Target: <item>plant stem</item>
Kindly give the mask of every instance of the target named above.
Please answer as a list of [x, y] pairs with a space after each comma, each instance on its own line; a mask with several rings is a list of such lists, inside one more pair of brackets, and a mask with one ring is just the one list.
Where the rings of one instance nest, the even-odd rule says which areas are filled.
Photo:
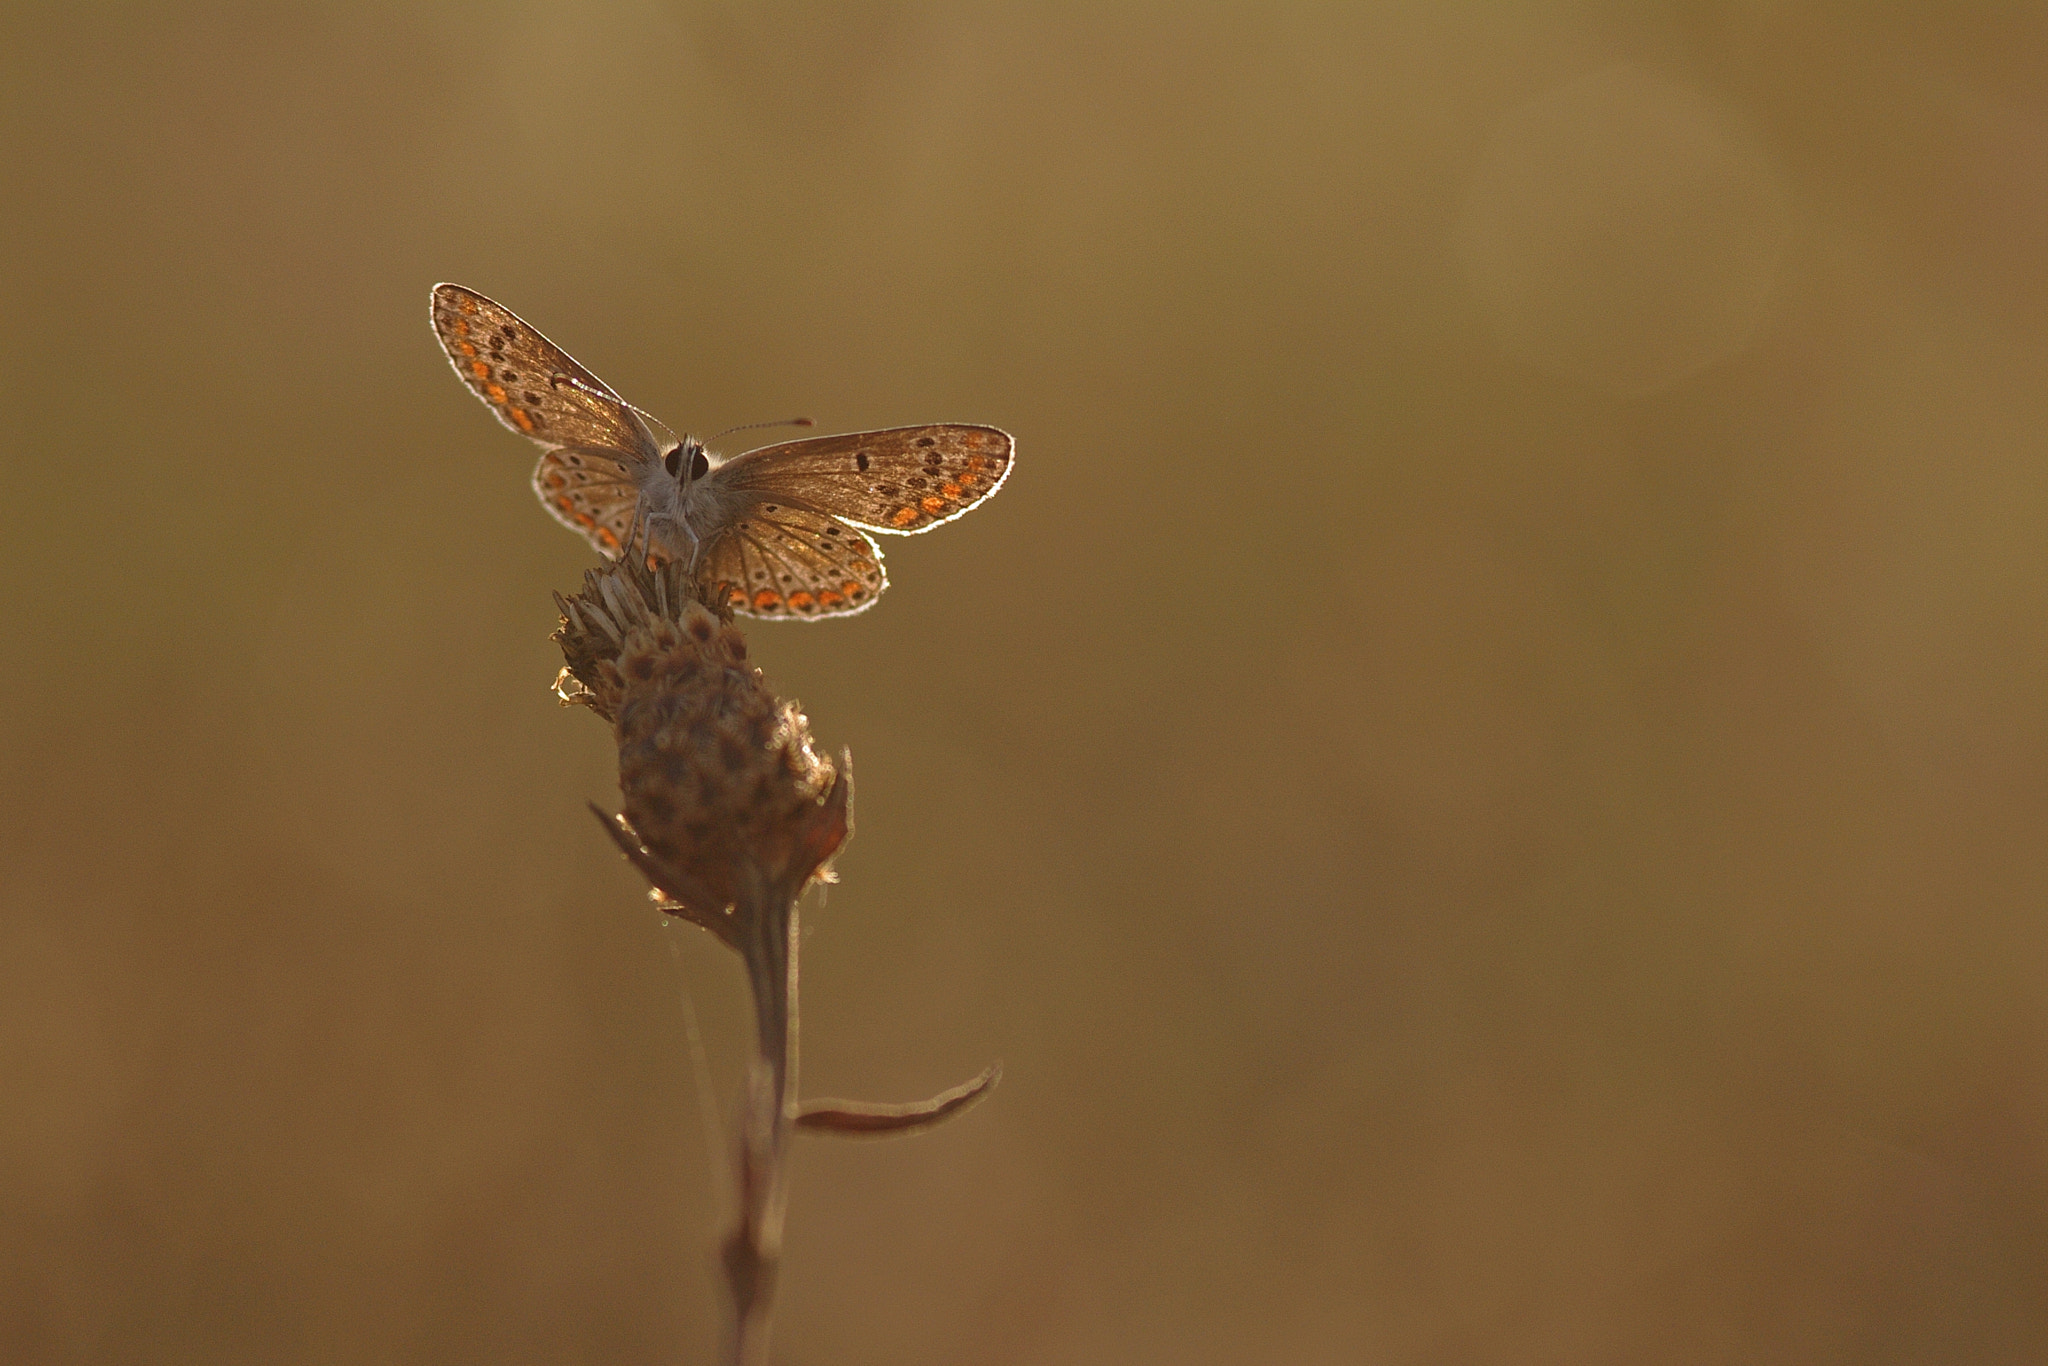
[[724, 1262], [732, 1303], [732, 1335], [728, 1360], [735, 1366], [766, 1366], [776, 1276], [779, 1264], [787, 1191], [787, 1152], [793, 1127], [797, 1057], [798, 921], [796, 898], [768, 886], [755, 886], [751, 913], [740, 907], [749, 928], [743, 948], [756, 1008], [757, 1036], [738, 1139], [738, 1219], [724, 1246]]

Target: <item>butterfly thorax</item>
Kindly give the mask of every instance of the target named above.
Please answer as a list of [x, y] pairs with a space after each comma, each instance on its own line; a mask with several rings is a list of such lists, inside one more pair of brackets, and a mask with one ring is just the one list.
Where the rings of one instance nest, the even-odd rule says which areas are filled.
[[680, 487], [681, 521], [698, 540], [707, 540], [740, 521], [759, 499], [758, 493], [737, 488], [727, 479], [721, 478], [722, 466], [713, 466], [708, 473]]
[[711, 454], [695, 439], [687, 437], [658, 461], [649, 461], [635, 469], [639, 517], [644, 520], [655, 549], [668, 557], [694, 563], [706, 542], [734, 521], [752, 499], [720, 481]]

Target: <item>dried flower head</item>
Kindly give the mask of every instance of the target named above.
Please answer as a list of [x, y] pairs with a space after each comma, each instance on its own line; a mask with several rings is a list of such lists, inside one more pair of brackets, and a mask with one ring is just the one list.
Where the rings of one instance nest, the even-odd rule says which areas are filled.
[[817, 877], [848, 835], [850, 784], [845, 755], [837, 765], [813, 750], [807, 720], [796, 704], [774, 697], [760, 671], [747, 663], [745, 640], [729, 620], [696, 599], [681, 565], [646, 566], [630, 555], [587, 572], [581, 593], [558, 601], [563, 620], [555, 636], [568, 661], [556, 687], [565, 702], [586, 704], [615, 725], [624, 813], [612, 832], [674, 912], [732, 939], [732, 907], [786, 903]]
[[852, 1135], [908, 1134], [969, 1108], [996, 1082], [998, 1067], [925, 1103], [882, 1105], [845, 1101], [796, 1102], [798, 899], [810, 881], [827, 877], [826, 866], [850, 833], [850, 758], [843, 753], [836, 764], [813, 751], [806, 718], [795, 704], [776, 698], [747, 659], [744, 640], [727, 615], [697, 599], [681, 564], [652, 565], [630, 553], [588, 573], [578, 595], [556, 599], [563, 617], [555, 637], [567, 661], [555, 687], [565, 703], [587, 705], [614, 725], [624, 811], [614, 818], [593, 807], [619, 847], [649, 880], [661, 909], [709, 929], [740, 954], [748, 973], [756, 1011], [756, 1039], [736, 1153], [737, 1221], [721, 1247], [732, 1314], [729, 1360], [743, 1366], [765, 1364], [787, 1191], [787, 1147], [794, 1131]]

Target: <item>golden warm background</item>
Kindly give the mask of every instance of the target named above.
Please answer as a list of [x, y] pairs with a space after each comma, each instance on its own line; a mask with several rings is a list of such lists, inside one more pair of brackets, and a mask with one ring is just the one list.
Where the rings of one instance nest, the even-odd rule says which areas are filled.
[[746, 1020], [737, 965], [694, 931], [665, 929], [583, 806], [615, 793], [603, 726], [551, 700], [553, 605], [592, 557], [528, 491], [533, 453], [461, 389], [428, 331], [428, 287], [449, 278], [501, 298], [679, 430], [809, 413], [827, 430], [962, 419], [1017, 433], [1015, 477], [971, 518], [889, 548], [895, 588], [863, 618], [753, 629], [755, 657], [857, 766], [859, 831], [806, 946], [805, 1091], [908, 1100], [1006, 1061], [998, 1093], [947, 1129], [896, 1144], [806, 1142], [796, 1167], [777, 1359], [794, 1363], [2036, 1363], [2048, 1358], [2048, 75], [2048, 21], [2037, 6], [1746, 3], [1121, 5], [644, 3], [11, 7], [0, 21], [0, 296], [8, 649], [0, 906], [0, 1358], [12, 1363], [705, 1363], [714, 1354], [724, 1151], [707, 1145], [684, 1000], [694, 1001], [717, 1103], [730, 1106]]

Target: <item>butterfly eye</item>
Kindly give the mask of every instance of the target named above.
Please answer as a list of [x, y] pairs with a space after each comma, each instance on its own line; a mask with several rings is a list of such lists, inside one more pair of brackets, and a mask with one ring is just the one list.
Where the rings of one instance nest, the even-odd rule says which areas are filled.
[[708, 471], [708, 461], [703, 445], [687, 439], [684, 443], [669, 451], [664, 458], [664, 466], [670, 476], [682, 478], [682, 458], [687, 451], [689, 459], [687, 480], [692, 483], [704, 477]]

